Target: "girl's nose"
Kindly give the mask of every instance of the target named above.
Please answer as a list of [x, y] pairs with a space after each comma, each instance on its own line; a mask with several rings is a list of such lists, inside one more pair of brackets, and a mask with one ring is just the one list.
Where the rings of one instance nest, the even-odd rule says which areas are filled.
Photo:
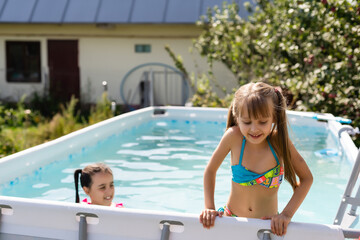
[[110, 195], [112, 192], [111, 188], [107, 188], [105, 191], [106, 196], [107, 195]]
[[113, 195], [115, 191], [114, 187], [109, 187], [108, 190], [109, 193]]

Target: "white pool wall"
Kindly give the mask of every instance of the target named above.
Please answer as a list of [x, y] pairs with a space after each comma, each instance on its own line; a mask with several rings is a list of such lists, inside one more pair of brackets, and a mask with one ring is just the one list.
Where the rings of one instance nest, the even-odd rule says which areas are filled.
[[[121, 209], [103, 206], [51, 201], [0, 196], [0, 205], [8, 205], [11, 209], [3, 208], [0, 224], [0, 239], [34, 239], [43, 238], [72, 240], [79, 239], [79, 213], [93, 214], [97, 216], [87, 218], [87, 240], [156, 240], [161, 239], [162, 221], [176, 221], [183, 225], [170, 225], [170, 240], [179, 240], [206, 239], [210, 240], [225, 239], [258, 239], [258, 232], [265, 229], [270, 230], [270, 220], [265, 220], [245, 218], [233, 218], [227, 217], [217, 218], [215, 226], [209, 230], [204, 228], [199, 222], [198, 215], [183, 213], [154, 211], [134, 209]], [[292, 240], [316, 239], [321, 240], [344, 240], [341, 226], [290, 222], [285, 238], [272, 235], [270, 239], [277, 240], [283, 239]]]
[[[339, 140], [340, 144], [343, 151], [342, 154], [344, 154], [347, 159], [351, 162], [349, 163], [354, 164], [358, 154], [359, 150], [355, 145], [350, 136], [346, 131], [342, 132], [340, 139], [338, 137], [338, 132], [342, 127], [348, 125], [343, 125], [336, 121], [332, 120], [327, 121], [327, 126], [330, 131], [333, 135], [333, 136]], [[323, 127], [323, 122], [322, 122], [312, 118], [316, 114], [312, 112], [286, 111], [289, 117], [290, 123], [294, 123], [298, 125], [308, 125], [314, 127], [318, 126], [319, 127]], [[291, 122], [291, 116], [296, 116], [298, 117]], [[323, 114], [329, 117], [335, 117], [331, 114]]]

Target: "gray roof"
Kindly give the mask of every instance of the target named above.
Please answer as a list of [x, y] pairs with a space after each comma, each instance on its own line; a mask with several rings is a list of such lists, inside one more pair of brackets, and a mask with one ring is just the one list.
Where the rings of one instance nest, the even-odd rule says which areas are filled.
[[[153, 24], [178, 24], [185, 23], [192, 24], [199, 20], [200, 16], [206, 14], [207, 9], [216, 5], [221, 7], [225, 0], [0, 0], [0, 23], [52, 23], [56, 24], [63, 23], [82, 23], [86, 24], [107, 23], [130, 24], [144, 23]], [[239, 4], [240, 8], [239, 15], [244, 18], [247, 18], [248, 14], [244, 8], [243, 3], [249, 0], [234, 0]], [[234, 2], [230, 0], [226, 2]]]

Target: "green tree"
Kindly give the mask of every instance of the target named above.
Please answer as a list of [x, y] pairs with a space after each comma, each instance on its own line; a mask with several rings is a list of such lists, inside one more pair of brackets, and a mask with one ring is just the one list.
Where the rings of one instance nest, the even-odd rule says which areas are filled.
[[[200, 51], [201, 55], [206, 57], [211, 67], [214, 61], [219, 61], [225, 64], [235, 75], [241, 84], [252, 81], [260, 80], [281, 86], [284, 91], [289, 93], [289, 103], [291, 108], [298, 110], [325, 112], [352, 119], [354, 126], [360, 126], [360, 101], [359, 97], [360, 85], [360, 5], [359, 1], [343, 0], [309, 0], [305, 1], [295, 0], [258, 0], [255, 10], [249, 3], [244, 4], [252, 14], [246, 20], [239, 17], [237, 4], [223, 5], [222, 9], [216, 8], [209, 10], [207, 16], [198, 23], [204, 31], [195, 42], [195, 47]], [[360, 146], [360, 138], [355, 142]]]

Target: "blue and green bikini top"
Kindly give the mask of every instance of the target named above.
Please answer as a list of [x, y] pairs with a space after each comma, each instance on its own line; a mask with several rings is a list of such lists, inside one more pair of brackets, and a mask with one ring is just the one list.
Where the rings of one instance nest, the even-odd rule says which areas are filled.
[[276, 160], [277, 164], [275, 167], [269, 170], [264, 173], [260, 174], [255, 173], [242, 166], [242, 161], [246, 140], [244, 136], [242, 143], [242, 147], [239, 159], [239, 164], [231, 166], [232, 172], [232, 181], [244, 186], [250, 186], [258, 184], [268, 188], [275, 188], [279, 186], [282, 182], [284, 173], [283, 167], [281, 166], [279, 161], [273, 148], [270, 143], [269, 139], [267, 137], [267, 141], [272, 152]]

